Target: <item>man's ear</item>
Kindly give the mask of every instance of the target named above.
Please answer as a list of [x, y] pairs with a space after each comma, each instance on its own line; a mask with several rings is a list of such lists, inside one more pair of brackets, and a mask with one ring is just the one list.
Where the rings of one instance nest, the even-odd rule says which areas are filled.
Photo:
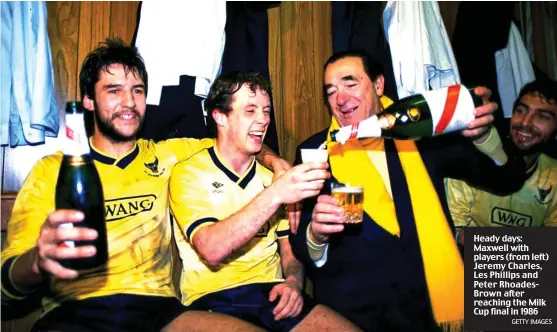
[[377, 94], [379, 97], [383, 96], [384, 92], [384, 77], [383, 75], [379, 75], [375, 81], [373, 83], [375, 89]]
[[212, 111], [212, 116], [214, 120], [217, 127], [222, 126], [224, 126], [226, 123], [227, 117], [224, 113], [217, 109], [216, 109]]
[[83, 103], [84, 108], [88, 110], [89, 111], [94, 111], [94, 101], [91, 99], [85, 94], [83, 98], [82, 105]]

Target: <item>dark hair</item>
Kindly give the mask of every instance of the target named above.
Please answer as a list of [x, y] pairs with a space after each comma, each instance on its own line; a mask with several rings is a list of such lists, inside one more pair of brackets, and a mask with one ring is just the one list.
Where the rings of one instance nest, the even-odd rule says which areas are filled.
[[547, 103], [557, 103], [557, 81], [546, 79], [542, 80], [538, 79], [527, 84], [522, 88], [513, 106], [513, 110], [515, 109], [523, 96], [530, 94], [538, 94], [541, 98], [545, 99]]
[[108, 67], [114, 64], [120, 64], [124, 66], [124, 70], [128, 73], [132, 71], [137, 73], [145, 85], [145, 93], [147, 93], [148, 79], [147, 71], [143, 60], [136, 47], [127, 45], [119, 38], [111, 39], [107, 37], [106, 41], [87, 55], [82, 64], [79, 77], [79, 82], [81, 97], [82, 101], [85, 95], [94, 100], [95, 94], [95, 85], [99, 79], [101, 71], [106, 71]]
[[257, 72], [241, 71], [228, 71], [220, 74], [213, 83], [204, 102], [204, 106], [207, 113], [207, 123], [209, 134], [213, 137], [217, 137], [217, 128], [211, 113], [216, 109], [223, 113], [228, 114], [231, 110], [231, 105], [233, 101], [233, 96], [245, 83], [252, 92], [261, 91], [271, 95], [271, 89], [270, 82], [261, 74]]
[[[379, 62], [374, 59], [364, 50], [355, 49], [346, 51], [338, 52], [330, 56], [324, 65], [323, 70], [324, 74], [329, 65], [346, 58], [357, 58], [361, 59], [364, 70], [372, 82], [376, 81], [379, 76], [384, 75], [384, 68]], [[324, 83], [323, 86], [323, 93], [325, 105], [328, 107], [330, 106], [328, 100]]]

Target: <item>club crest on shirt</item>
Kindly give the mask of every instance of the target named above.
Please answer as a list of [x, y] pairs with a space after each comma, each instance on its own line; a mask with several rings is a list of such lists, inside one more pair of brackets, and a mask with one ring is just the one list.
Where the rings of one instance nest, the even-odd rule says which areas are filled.
[[150, 171], [147, 171], [146, 169], [145, 173], [153, 177], [158, 177], [162, 175], [164, 173], [165, 169], [163, 167], [163, 169], [159, 171], [159, 161], [157, 157], [155, 155], [154, 160], [155, 161], [149, 162], [144, 162], [145, 167]]
[[541, 204], [545, 204], [544, 205], [549, 203], [549, 199], [547, 202], [546, 199], [551, 192], [552, 190], [552, 186], [548, 186], [550, 187], [546, 189], [540, 188], [538, 186], [538, 195], [535, 195], [535, 199]]

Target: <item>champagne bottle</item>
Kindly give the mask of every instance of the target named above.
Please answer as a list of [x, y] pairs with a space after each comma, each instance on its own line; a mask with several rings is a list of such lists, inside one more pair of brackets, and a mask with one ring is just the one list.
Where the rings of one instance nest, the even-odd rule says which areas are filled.
[[393, 104], [379, 113], [354, 125], [343, 127], [331, 133], [331, 141], [343, 144], [349, 139], [362, 139], [372, 137], [380, 137], [398, 139], [417, 139], [434, 136], [465, 129], [468, 123], [475, 118], [474, 109], [482, 104], [482, 100], [473, 93], [473, 89], [468, 90], [464, 85], [454, 85], [406, 97]]
[[67, 268], [78, 270], [91, 269], [105, 264], [108, 259], [108, 252], [104, 197], [100, 178], [90, 154], [90, 149], [85, 129], [83, 109], [80, 102], [68, 102], [66, 106], [66, 140], [63, 150], [64, 154], [60, 169], [56, 186], [55, 201], [56, 209], [73, 209], [81, 211], [85, 216], [84, 220], [78, 223], [63, 223], [59, 227], [84, 227], [94, 229], [99, 233], [97, 239], [90, 241], [64, 241], [59, 245], [70, 247], [93, 245], [96, 249], [96, 253], [93, 257], [61, 260], [60, 264]]
[[[475, 118], [474, 109], [482, 104], [482, 100], [473, 93], [474, 88], [468, 89], [462, 85], [454, 85], [444, 88], [406, 97], [393, 104], [381, 112], [361, 121], [357, 124], [343, 127], [338, 130], [331, 132], [331, 141], [343, 144], [350, 139], [362, 139], [374, 137], [380, 137], [396, 139], [417, 139], [435, 136], [466, 129], [468, 124]], [[485, 143], [475, 144], [477, 149], [491, 158], [497, 165], [503, 165], [509, 160], [503, 148], [500, 137], [496, 129], [492, 126], [489, 138]]]

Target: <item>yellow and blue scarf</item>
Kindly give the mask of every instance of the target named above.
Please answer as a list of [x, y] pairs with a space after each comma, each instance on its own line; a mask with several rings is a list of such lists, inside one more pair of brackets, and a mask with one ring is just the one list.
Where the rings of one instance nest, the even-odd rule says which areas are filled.
[[[437, 194], [414, 141], [408, 140], [394, 140], [407, 182], [417, 231], [430, 300], [435, 320], [440, 326], [452, 329], [462, 328], [464, 316], [464, 266], [454, 239]], [[384, 140], [380, 138], [362, 141], [350, 140], [345, 144], [329, 144], [329, 158], [333, 176], [340, 182], [364, 186], [364, 210], [376, 223], [390, 233], [400, 237], [400, 229], [395, 209], [395, 204], [384, 185], [383, 180], [367, 155], [367, 150], [385, 151]], [[339, 129], [339, 124], [333, 116], [327, 140], [330, 141], [330, 132]], [[385, 108], [393, 102], [385, 96], [380, 99]]]

